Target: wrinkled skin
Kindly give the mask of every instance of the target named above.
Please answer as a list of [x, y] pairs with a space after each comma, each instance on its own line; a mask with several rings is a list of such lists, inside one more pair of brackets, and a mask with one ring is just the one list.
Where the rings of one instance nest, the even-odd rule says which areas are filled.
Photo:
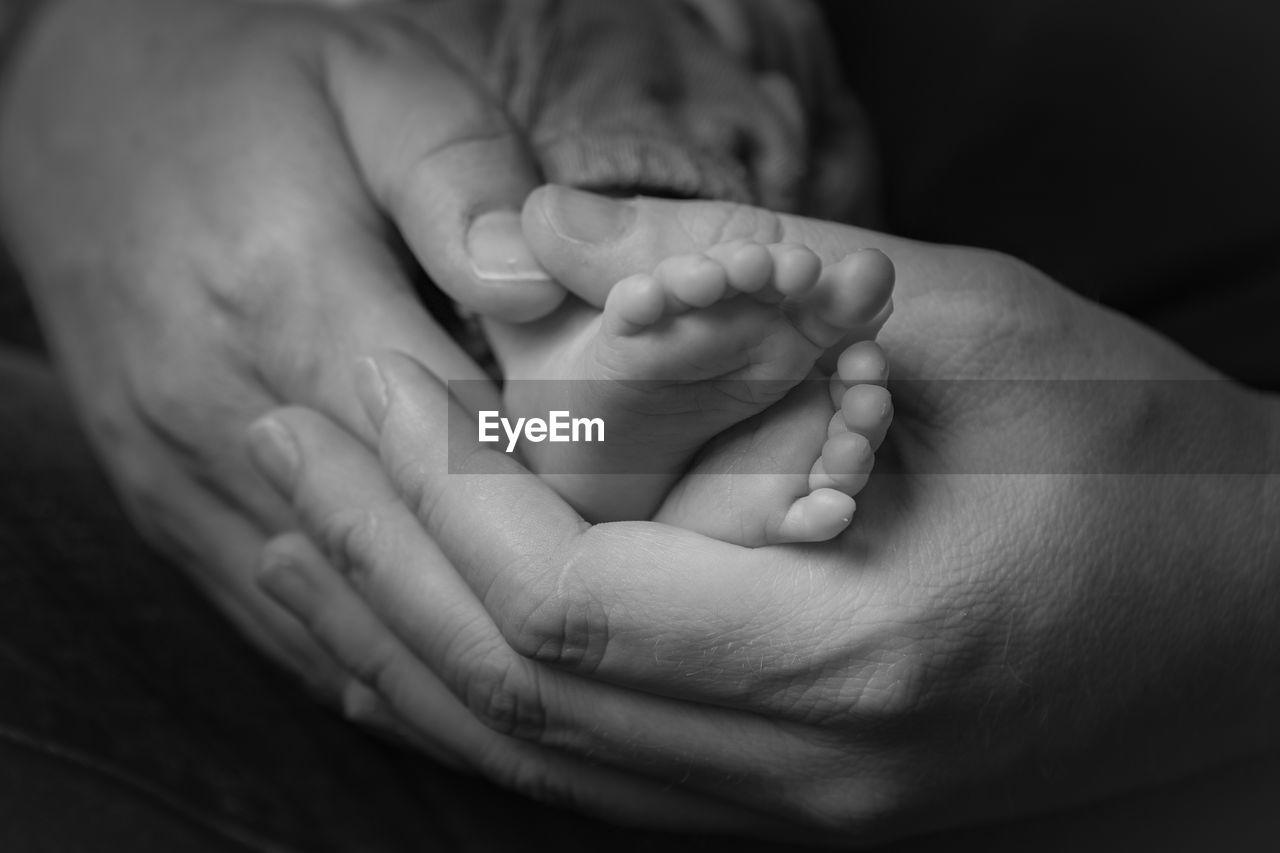
[[[619, 819], [663, 826], [726, 822], [735, 830], [872, 841], [954, 824], [1036, 813], [1166, 780], [1275, 746], [1280, 643], [1274, 616], [1280, 597], [1273, 518], [1277, 509], [1277, 402], [1233, 386], [1148, 330], [1078, 298], [1014, 259], [975, 250], [924, 245], [860, 230], [712, 203], [635, 201], [630, 225], [604, 244], [566, 240], [558, 212], [566, 195], [552, 188], [535, 194], [525, 211], [526, 232], [543, 265], [585, 298], [660, 257], [732, 237], [798, 240], [830, 260], [867, 245], [881, 246], [899, 267], [897, 311], [882, 335], [898, 377], [889, 464], [864, 492], [851, 531], [829, 544], [744, 549], [650, 522], [590, 525], [501, 452], [447, 450], [432, 439], [450, 425], [465, 435], [475, 427], [422, 367], [395, 353], [358, 368], [358, 386], [380, 438], [378, 459], [314, 412], [284, 409], [252, 430], [260, 464], [301, 518], [314, 546], [294, 537], [275, 541], [264, 559], [263, 582], [401, 726], [499, 783]], [[749, 808], [749, 824], [714, 811], [707, 798]], [[630, 774], [630, 783], [595, 777], [606, 769]]]
[[[341, 684], [306, 634], [265, 600], [250, 578], [265, 538], [293, 527], [292, 515], [248, 467], [242, 436], [245, 425], [280, 403], [308, 404], [369, 437], [350, 387], [349, 364], [358, 356], [389, 345], [414, 354], [453, 379], [485, 378], [422, 308], [413, 286], [421, 272], [467, 308], [520, 321], [551, 311], [565, 296], [520, 249], [526, 276], [479, 276], [469, 254], [469, 225], [486, 217], [503, 232], [503, 252], [520, 243], [518, 210], [542, 172], [512, 115], [541, 129], [554, 125], [557, 81], [547, 82], [522, 112], [502, 103], [515, 95], [500, 73], [505, 64], [534, 62], [517, 44], [489, 45], [483, 33], [515, 31], [537, 4], [475, 3], [380, 4], [340, 10], [322, 4], [228, 3], [215, 0], [62, 0], [40, 16], [9, 68], [0, 120], [0, 203], [6, 244], [16, 258], [76, 404], [124, 502], [144, 535], [177, 560], [260, 645], [327, 690]], [[667, 39], [675, 27], [701, 64], [733, 62], [696, 23], [660, 7], [612, 4], [613, 13], [650, 22], [651, 38]], [[770, 116], [769, 99], [754, 91], [748, 71], [731, 80], [747, 110]], [[753, 147], [763, 155], [802, 142], [794, 125]], [[590, 3], [558, 4], [563, 18], [522, 25], [569, 28]], [[676, 100], [663, 118], [705, 149], [715, 146], [688, 127]]]

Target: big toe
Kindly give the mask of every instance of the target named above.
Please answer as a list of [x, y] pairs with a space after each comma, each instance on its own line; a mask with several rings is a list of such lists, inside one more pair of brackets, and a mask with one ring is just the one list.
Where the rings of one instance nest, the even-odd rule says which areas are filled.
[[823, 488], [812, 492], [796, 500], [790, 507], [772, 537], [773, 544], [778, 544], [826, 541], [836, 536], [849, 526], [856, 507], [854, 499], [845, 493], [833, 489]]

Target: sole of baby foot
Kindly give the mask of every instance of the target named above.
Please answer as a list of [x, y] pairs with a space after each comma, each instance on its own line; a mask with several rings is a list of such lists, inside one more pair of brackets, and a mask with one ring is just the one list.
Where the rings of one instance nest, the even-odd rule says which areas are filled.
[[[881, 314], [892, 286], [892, 267], [880, 253], [858, 253], [824, 270], [814, 252], [797, 245], [740, 242], [717, 247], [705, 254], [670, 258], [650, 273], [619, 281], [609, 296], [595, 332], [578, 338], [582, 345], [562, 358], [563, 377], [589, 380], [555, 389], [559, 408], [598, 417], [607, 425], [608, 440], [597, 445], [541, 446], [528, 450], [534, 468], [591, 521], [649, 518], [696, 455], [712, 439], [779, 403], [807, 375], [824, 352], [823, 345]], [[787, 541], [829, 538], [839, 515], [847, 526], [852, 507], [830, 495], [822, 495], [798, 508], [789, 521], [785, 512], [769, 524]], [[848, 453], [838, 442], [831, 451], [827, 479], [807, 491], [848, 492], [851, 479], [835, 469]], [[593, 474], [635, 474], [635, 486], [619, 490], [616, 479]], [[517, 410], [540, 410], [537, 399], [524, 399]]]
[[840, 535], [852, 523], [856, 510], [855, 496], [865, 487], [873, 469], [875, 454], [893, 419], [891, 400], [885, 386], [887, 369], [883, 353], [875, 343], [861, 341], [842, 355], [843, 371], [824, 384], [821, 380], [806, 381], [775, 406], [717, 437], [700, 455], [692, 471], [675, 486], [655, 518], [747, 547], [825, 541]]

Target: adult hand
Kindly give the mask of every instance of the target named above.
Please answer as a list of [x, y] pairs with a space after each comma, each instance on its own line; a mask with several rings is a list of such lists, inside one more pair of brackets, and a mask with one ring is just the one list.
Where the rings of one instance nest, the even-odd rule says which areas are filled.
[[[830, 261], [864, 246], [882, 247], [898, 265], [897, 312], [881, 337], [899, 375], [887, 467], [860, 496], [859, 516], [845, 536], [822, 545], [743, 549], [649, 522], [590, 526], [505, 454], [465, 445], [475, 424], [411, 359], [387, 354], [364, 371], [362, 397], [380, 435], [381, 464], [315, 413], [280, 411], [254, 432], [261, 462], [346, 579], [299, 553], [276, 552], [263, 583], [427, 740], [446, 743], [456, 729], [430, 711], [444, 694], [508, 741], [551, 748], [496, 767], [478, 747], [461, 759], [508, 784], [602, 809], [621, 808], [613, 788], [585, 789], [541, 755], [579, 757], [852, 840], [868, 841], [954, 824], [1044, 811], [1173, 778], [1233, 757], [1275, 747], [1280, 641], [1274, 616], [1280, 593], [1274, 518], [1278, 507], [1276, 403], [1226, 382], [1151, 332], [1076, 297], [1013, 259], [974, 250], [927, 246], [858, 230], [711, 202], [613, 202], [552, 188], [535, 194], [525, 210], [526, 231], [545, 268], [583, 294], [667, 256], [735, 237], [803, 241]], [[652, 810], [627, 816], [662, 825], [664, 814]], [[452, 449], [432, 439], [454, 429]]]
[[[522, 248], [517, 211], [538, 175], [501, 111], [410, 16], [396, 17], [396, 6], [339, 12], [309, 4], [251, 4], [196, 0], [70, 0], [48, 4], [10, 68], [0, 134], [0, 193], [8, 244], [16, 256], [80, 410], [127, 506], [146, 535], [180, 560], [253, 638], [316, 679], [326, 677], [325, 656], [255, 588], [250, 576], [266, 536], [293, 525], [292, 518], [246, 463], [244, 425], [282, 402], [304, 403], [369, 434], [350, 388], [349, 365], [358, 354], [389, 345], [434, 360], [454, 376], [482, 376], [421, 308], [406, 270], [420, 262], [435, 281], [474, 308], [520, 318], [552, 309], [563, 295]], [[392, 248], [397, 230], [412, 251], [401, 256]]]

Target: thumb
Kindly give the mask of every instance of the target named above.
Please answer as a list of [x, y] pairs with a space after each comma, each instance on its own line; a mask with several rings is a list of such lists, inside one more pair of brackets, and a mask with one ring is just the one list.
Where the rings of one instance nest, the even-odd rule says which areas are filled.
[[325, 54], [326, 87], [358, 168], [376, 201], [391, 218], [418, 261], [442, 290], [470, 310], [512, 321], [532, 320], [554, 310], [565, 294], [540, 267], [521, 237], [519, 210], [529, 192], [540, 183], [539, 173], [526, 147], [498, 104], [421, 29], [378, 27], [333, 42]]
[[890, 255], [898, 269], [897, 294], [925, 288], [933, 279], [940, 248], [851, 226], [772, 212], [765, 209], [723, 201], [681, 201], [649, 198], [615, 199], [555, 185], [538, 188], [526, 201], [522, 219], [526, 240], [544, 269], [572, 293], [600, 307], [613, 284], [630, 275], [648, 272], [671, 255], [702, 252], [717, 244], [742, 239], [765, 243], [788, 242], [804, 244], [817, 254], [826, 265], [861, 249], [875, 247]]

